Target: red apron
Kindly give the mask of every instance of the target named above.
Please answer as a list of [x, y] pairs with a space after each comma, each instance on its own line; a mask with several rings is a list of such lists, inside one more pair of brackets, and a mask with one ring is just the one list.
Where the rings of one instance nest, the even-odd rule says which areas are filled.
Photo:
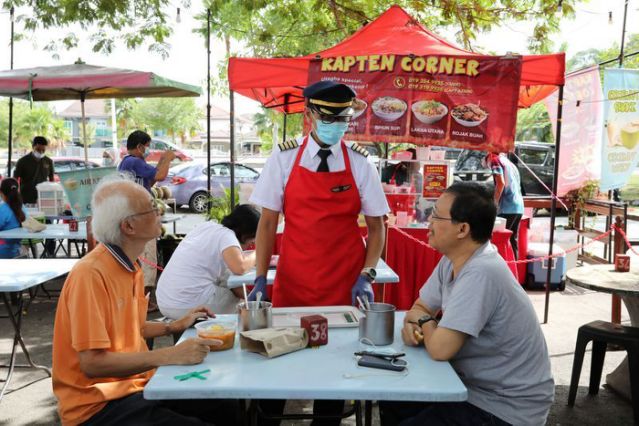
[[352, 172], [346, 146], [340, 141], [346, 170], [339, 172], [315, 172], [298, 165], [303, 153], [309, 143], [308, 135], [299, 150], [284, 192], [283, 210], [285, 218], [285, 228], [282, 239], [273, 292], [273, 306], [312, 306], [351, 305], [351, 290], [364, 264], [365, 248], [358, 224], [358, 218], [361, 208], [360, 196]]

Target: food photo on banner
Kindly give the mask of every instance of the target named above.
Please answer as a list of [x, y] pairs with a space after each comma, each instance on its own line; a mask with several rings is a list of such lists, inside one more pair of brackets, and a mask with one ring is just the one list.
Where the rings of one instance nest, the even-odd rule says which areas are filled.
[[328, 57], [312, 60], [309, 67], [309, 84], [321, 80], [331, 80], [349, 85], [357, 92], [358, 96], [354, 106], [355, 112], [347, 138], [352, 140], [411, 143], [418, 145], [435, 145], [495, 152], [513, 151], [517, 108], [522, 65], [522, 58], [518, 56], [491, 57], [463, 55], [431, 55], [423, 56], [383, 54], [372, 55]]
[[[580, 188], [589, 180], [599, 180], [601, 175], [601, 141], [603, 125], [603, 101], [599, 67], [598, 65], [566, 75], [564, 90], [564, 100], [562, 114], [561, 140], [557, 194], [562, 197], [571, 190]], [[552, 129], [556, 128], [558, 93], [556, 92], [544, 100], [552, 123]]]
[[605, 69], [604, 74], [604, 112], [605, 128], [602, 139], [602, 168], [600, 188], [604, 191], [620, 188], [628, 182], [637, 164], [639, 145], [639, 70], [621, 69]]

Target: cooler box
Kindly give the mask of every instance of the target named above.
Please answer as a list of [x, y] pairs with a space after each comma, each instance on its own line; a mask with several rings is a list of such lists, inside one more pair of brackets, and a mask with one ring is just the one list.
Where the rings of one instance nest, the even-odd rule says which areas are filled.
[[[550, 263], [551, 272], [550, 281], [551, 289], [558, 289], [562, 291], [565, 289], [566, 269], [566, 260], [564, 250], [554, 243], [553, 248], [553, 254], [560, 255], [551, 259], [546, 259], [539, 261], [528, 263], [528, 270], [526, 283], [528, 288], [544, 288], [547, 276], [548, 266]], [[548, 256], [549, 244], [545, 243], [530, 242], [528, 246], [528, 259]]]

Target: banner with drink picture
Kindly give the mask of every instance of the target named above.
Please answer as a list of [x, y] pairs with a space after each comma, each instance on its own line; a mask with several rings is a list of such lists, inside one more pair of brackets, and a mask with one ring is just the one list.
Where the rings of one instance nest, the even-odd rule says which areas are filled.
[[639, 140], [639, 70], [621, 69], [604, 69], [604, 117], [605, 127], [602, 139], [602, 169], [600, 185], [600, 190], [605, 191], [620, 188], [628, 182], [638, 162]]
[[[595, 66], [567, 75], [565, 81], [562, 117], [557, 195], [562, 196], [571, 190], [579, 188], [588, 180], [599, 180], [601, 174], [600, 159], [603, 118], [602, 90], [600, 78], [599, 67]], [[551, 120], [553, 132], [557, 124], [557, 108], [558, 92], [555, 92], [544, 100]]]
[[63, 172], [57, 172], [70, 204], [74, 216], [81, 217], [86, 217], [91, 216], [91, 200], [94, 189], [103, 177], [116, 173], [116, 167], [101, 167], [97, 168], [82, 169]]
[[312, 61], [309, 68], [309, 84], [322, 80], [331, 80], [349, 85], [358, 93], [354, 106], [355, 113], [345, 139], [352, 140], [446, 146], [495, 152], [505, 152], [513, 150], [522, 61], [520, 56], [501, 57], [481, 56], [449, 56], [435, 55], [423, 56], [387, 54], [320, 58]]

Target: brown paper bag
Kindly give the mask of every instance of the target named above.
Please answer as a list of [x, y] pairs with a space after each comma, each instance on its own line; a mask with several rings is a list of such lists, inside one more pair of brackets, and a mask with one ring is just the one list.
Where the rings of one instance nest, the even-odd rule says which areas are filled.
[[241, 349], [258, 353], [271, 358], [302, 349], [308, 345], [308, 335], [305, 329], [301, 328], [267, 328], [262, 329], [240, 332], [240, 339]]

